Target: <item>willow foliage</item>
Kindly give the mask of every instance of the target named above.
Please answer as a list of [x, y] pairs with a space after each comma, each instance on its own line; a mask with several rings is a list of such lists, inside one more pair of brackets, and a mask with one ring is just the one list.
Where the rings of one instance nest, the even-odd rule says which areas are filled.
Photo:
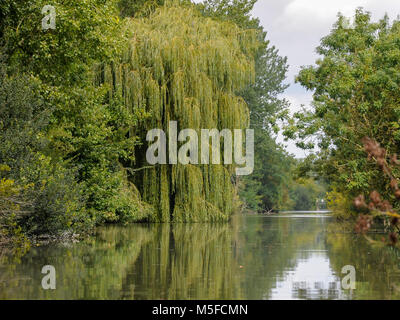
[[[148, 17], [136, 18], [129, 20], [129, 30], [134, 32], [122, 62], [103, 71], [109, 76], [104, 81], [113, 82], [114, 90], [120, 90], [125, 106], [133, 113], [140, 112], [149, 116], [130, 133], [144, 139], [147, 131], [154, 128], [163, 129], [168, 138], [168, 121], [178, 121], [178, 130], [189, 128], [196, 130], [199, 134], [200, 129], [238, 129], [248, 127], [249, 117], [249, 110], [243, 99], [235, 94], [254, 80], [254, 57], [258, 44], [254, 30], [242, 30], [232, 23], [215, 21], [201, 16], [192, 6], [180, 6], [175, 3], [170, 2], [156, 10]], [[227, 220], [232, 211], [235, 193], [231, 178], [234, 169], [232, 165], [159, 165], [149, 168], [144, 156], [148, 145], [143, 145], [135, 150], [136, 162], [130, 165], [137, 169], [133, 178], [145, 200], [153, 205], [155, 210], [153, 221], [206, 221]]]

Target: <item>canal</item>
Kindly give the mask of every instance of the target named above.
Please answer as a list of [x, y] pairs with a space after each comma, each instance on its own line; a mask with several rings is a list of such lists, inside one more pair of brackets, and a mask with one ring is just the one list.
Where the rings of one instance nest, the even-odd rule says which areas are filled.
[[[373, 245], [364, 238], [349, 232], [340, 232], [330, 214], [320, 213], [289, 212], [270, 216], [250, 215], [236, 215], [229, 224], [136, 224], [125, 226], [112, 225], [98, 229], [95, 237], [75, 244], [50, 245], [32, 248], [29, 253], [22, 257], [4, 256], [0, 258], [0, 299], [400, 299], [400, 255], [396, 249]], [[45, 264], [54, 266], [56, 274], [56, 290], [43, 290], [41, 283], [44, 276], [41, 271]], [[355, 289], [344, 289], [342, 281], [346, 274], [341, 271], [347, 265], [355, 268]], [[379, 239], [383, 234], [374, 234]]]

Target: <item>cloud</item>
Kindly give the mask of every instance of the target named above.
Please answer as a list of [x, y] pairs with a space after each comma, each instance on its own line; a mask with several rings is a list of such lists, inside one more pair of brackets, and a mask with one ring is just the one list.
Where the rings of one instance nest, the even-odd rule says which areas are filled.
[[254, 16], [259, 17], [262, 24], [267, 31], [269, 39], [280, 51], [282, 55], [288, 56], [290, 66], [289, 79], [291, 82], [297, 73], [301, 65], [306, 65], [313, 64], [316, 58], [315, 49], [319, 44], [321, 38], [329, 33], [332, 26], [336, 21], [338, 12], [352, 18], [357, 7], [363, 7], [372, 13], [373, 19], [380, 19], [387, 12], [392, 19], [397, 17], [400, 12], [400, 1], [396, 0], [324, 0], [323, 2], [319, 0], [288, 0], [284, 1], [276, 0], [259, 0], [256, 5], [253, 12]]
[[[283, 96], [291, 102], [291, 108], [292, 112], [299, 110], [300, 104], [304, 104], [308, 105], [312, 99], [312, 95], [300, 86], [294, 84], [294, 79], [299, 71], [301, 66], [314, 64], [317, 57], [315, 49], [320, 43], [321, 38], [328, 35], [333, 25], [336, 21], [339, 12], [348, 17], [353, 17], [357, 7], [362, 7], [366, 10], [371, 12], [373, 20], [380, 20], [387, 12], [392, 20], [400, 14], [400, 0], [394, 0], [275, 0], [258, 0], [253, 11], [253, 15], [259, 18], [262, 25], [267, 32], [267, 38], [278, 48], [281, 55], [288, 57], [289, 69], [287, 82], [292, 84]], [[293, 152], [297, 149], [292, 145], [289, 150], [300, 156], [305, 154], [301, 151]], [[194, 2], [201, 2], [198, 0]]]
[[[380, 20], [387, 12], [392, 20], [400, 14], [400, 1], [396, 0], [282, 0], [259, 0], [256, 4], [252, 14], [259, 18], [262, 25], [268, 33], [267, 38], [278, 48], [281, 55], [288, 57], [289, 69], [287, 81], [292, 84], [283, 96], [291, 102], [291, 112], [299, 111], [301, 104], [309, 105], [309, 103], [312, 99], [312, 94], [296, 84], [294, 84], [294, 78], [298, 73], [301, 66], [314, 64], [317, 57], [315, 49], [320, 43], [321, 38], [328, 35], [333, 25], [336, 21], [339, 12], [348, 17], [353, 17], [356, 9], [362, 6], [365, 10], [370, 11], [374, 20]], [[294, 143], [289, 142], [288, 150], [300, 157], [304, 156], [304, 152], [296, 148]]]

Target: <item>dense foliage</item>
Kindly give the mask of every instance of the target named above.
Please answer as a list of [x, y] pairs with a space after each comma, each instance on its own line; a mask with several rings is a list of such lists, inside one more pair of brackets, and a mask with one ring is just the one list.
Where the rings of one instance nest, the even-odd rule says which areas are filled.
[[[126, 103], [128, 108], [132, 110], [142, 107], [150, 117], [137, 127], [136, 131], [144, 142], [148, 130], [158, 128], [166, 132], [168, 138], [172, 134], [169, 130], [169, 121], [177, 121], [177, 131], [188, 128], [195, 130], [199, 133], [201, 129], [235, 129], [246, 128], [248, 123], [248, 109], [246, 103], [235, 93], [252, 81], [254, 74], [254, 63], [253, 54], [258, 44], [253, 30], [243, 30], [232, 23], [215, 21], [201, 16], [198, 11], [190, 7], [179, 7], [169, 4], [157, 9], [147, 17], [134, 19], [130, 28], [135, 30], [135, 37], [131, 40], [129, 56], [121, 64], [121, 73], [116, 72], [117, 84], [119, 77], [126, 90]], [[227, 220], [233, 211], [235, 191], [231, 181], [234, 171], [234, 165], [207, 165], [181, 164], [159, 165], [149, 168], [145, 155], [148, 143], [137, 148], [133, 180], [143, 195], [143, 199], [154, 206], [155, 215], [151, 217], [152, 221], [162, 222], [175, 221], [179, 222]], [[178, 142], [178, 149], [187, 142]], [[169, 149], [168, 157], [174, 151]]]
[[[288, 199], [296, 194], [290, 185], [295, 186], [290, 177], [294, 162], [275, 141], [278, 120], [286, 116], [287, 102], [278, 96], [285, 90], [286, 61], [269, 42], [259, 21], [250, 16], [255, 0], [215, 0], [193, 5], [190, 1], [158, 1], [92, 0], [77, 2], [56, 1], [52, 3], [56, 10], [55, 29], [42, 29], [44, 1], [10, 1], [1, 2], [0, 26], [1, 48], [0, 75], [0, 242], [14, 237], [25, 244], [27, 237], [62, 236], [84, 234], [101, 223], [150, 221], [157, 222], [219, 221], [228, 219], [239, 203], [238, 191], [246, 207], [256, 211], [280, 209], [296, 202]], [[243, 179], [234, 176], [235, 165], [158, 165], [150, 167], [146, 161], [146, 132], [157, 127], [168, 133], [168, 123], [173, 120], [178, 121], [178, 131], [185, 128], [245, 129], [249, 126], [255, 130], [256, 157], [254, 174]]]
[[[367, 159], [362, 140], [365, 136], [374, 138], [386, 149], [388, 154], [400, 153], [400, 111], [399, 107], [400, 21], [390, 23], [387, 17], [376, 23], [371, 21], [370, 14], [360, 9], [356, 11], [354, 27], [348, 28], [344, 17], [340, 16], [331, 33], [322, 40], [316, 52], [321, 55], [316, 66], [304, 67], [296, 80], [314, 93], [313, 109], [296, 114], [296, 119], [288, 127], [285, 134], [292, 138], [301, 138], [299, 145], [305, 148], [310, 147], [317, 143], [320, 150], [318, 155], [309, 158], [309, 165], [330, 182], [332, 189], [330, 196], [331, 204], [334, 208], [348, 215], [351, 211], [353, 199], [360, 194], [368, 195], [370, 191], [376, 190], [396, 207], [398, 204], [388, 183], [388, 179], [373, 161]], [[399, 177], [399, 173], [395, 168], [393, 175]]]
[[[158, 7], [165, 1], [116, 1], [90, 0], [77, 3], [56, 1], [52, 4], [56, 9], [56, 29], [42, 30], [44, 1], [6, 1], [1, 3], [0, 30], [2, 53], [0, 79], [0, 160], [1, 170], [0, 201], [1, 237], [2, 241], [15, 234], [23, 241], [25, 236], [61, 235], [85, 232], [97, 224], [107, 222], [150, 221], [185, 221], [226, 220], [233, 211], [237, 195], [237, 181], [233, 183], [233, 166], [158, 166], [146, 169], [144, 134], [149, 128], [165, 128], [169, 120], [178, 120], [180, 127], [203, 128], [245, 128], [250, 118], [256, 120], [267, 141], [264, 153], [270, 148], [276, 149], [274, 139], [270, 137], [270, 123], [284, 104], [275, 96], [285, 88], [281, 83], [285, 74], [285, 62], [268, 43], [258, 21], [250, 18], [250, 11], [255, 1], [226, 2], [208, 1], [206, 5], [191, 5], [189, 1], [171, 3]], [[279, 196], [271, 195], [265, 200], [275, 204]], [[281, 184], [263, 176], [264, 183]], [[256, 134], [256, 139], [262, 143], [262, 136]], [[279, 164], [278, 156], [274, 155], [274, 161]], [[255, 76], [256, 84], [250, 85]], [[259, 156], [258, 163], [265, 163]]]
[[252, 175], [244, 177], [240, 183], [240, 195], [245, 207], [255, 211], [267, 211], [280, 209], [287, 207], [288, 195], [288, 190], [293, 182], [291, 178], [291, 169], [292, 158], [276, 141], [275, 134], [278, 129], [278, 121], [286, 117], [288, 104], [280, 95], [288, 86], [284, 83], [288, 66], [286, 58], [280, 56], [278, 51], [267, 39], [267, 34], [258, 20], [250, 15], [257, 0], [210, 0], [199, 6], [204, 14], [222, 20], [232, 21], [244, 29], [250, 28], [257, 30], [257, 35], [260, 45], [255, 55], [255, 81], [240, 92], [250, 109], [250, 127], [255, 130], [255, 143], [256, 149], [254, 171]]
[[[95, 224], [106, 221], [134, 221], [143, 219], [150, 214], [149, 207], [141, 202], [137, 190], [126, 180], [126, 174], [120, 164], [120, 159], [133, 159], [133, 146], [137, 139], [126, 135], [127, 129], [137, 122], [138, 115], [126, 112], [119, 96], [109, 96], [109, 88], [105, 85], [99, 86], [96, 81], [97, 65], [119, 58], [127, 44], [128, 34], [119, 16], [116, 2], [91, 0], [77, 3], [60, 1], [52, 4], [56, 7], [56, 29], [42, 30], [42, 17], [41, 10], [47, 3], [43, 1], [7, 1], [2, 3], [1, 27], [2, 61], [0, 78], [1, 140], [0, 162], [6, 170], [2, 170], [2, 185], [14, 186], [12, 191], [1, 188], [1, 196], [3, 234], [9, 235], [17, 230], [27, 235], [60, 234], [85, 231]], [[14, 209], [10, 210], [10, 202]]]

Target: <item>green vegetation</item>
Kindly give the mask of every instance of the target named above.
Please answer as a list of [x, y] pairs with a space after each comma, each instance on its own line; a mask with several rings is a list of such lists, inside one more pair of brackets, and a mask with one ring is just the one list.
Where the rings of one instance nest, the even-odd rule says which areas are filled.
[[[269, 43], [258, 20], [251, 18], [250, 13], [255, 1], [208, 1], [197, 6], [187, 1], [119, 1], [91, 0], [77, 3], [56, 1], [56, 29], [41, 30], [45, 1], [6, 1], [1, 4], [0, 26], [1, 46], [0, 75], [0, 157], [1, 173], [0, 198], [1, 242], [28, 243], [31, 237], [84, 235], [95, 226], [103, 223], [216, 221], [227, 220], [239, 205], [238, 190], [248, 207], [258, 210], [277, 208], [281, 205], [288, 176], [286, 166], [290, 159], [273, 139], [273, 130], [277, 119], [284, 116], [286, 103], [276, 97], [286, 88], [283, 84], [287, 67], [286, 62]], [[256, 130], [256, 141], [262, 150], [256, 159], [256, 166], [263, 167], [254, 177], [241, 180], [234, 178], [234, 165], [158, 165], [150, 168], [145, 160], [145, 134], [149, 129], [158, 128], [166, 131], [169, 120], [177, 120], [179, 128], [207, 128], [228, 129], [247, 128], [249, 124]]]
[[[48, 4], [46, 0], [8, 1], [0, 2], [0, 250], [2, 261], [0, 276], [0, 297], [13, 298], [15, 293], [5, 289], [9, 283], [18, 288], [21, 273], [34, 277], [33, 264], [47, 256], [52, 256], [65, 284], [73, 282], [80, 270], [86, 269], [88, 281], [95, 284], [89, 293], [84, 282], [77, 282], [70, 293], [73, 297], [182, 299], [195, 296], [202, 298], [269, 298], [285, 271], [299, 266], [304, 255], [327, 251], [336, 274], [350, 261], [355, 261], [364, 274], [357, 281], [362, 297], [374, 296], [375, 291], [383, 292], [382, 298], [390, 298], [391, 282], [383, 283], [387, 275], [398, 272], [396, 244], [400, 230], [400, 162], [396, 156], [400, 151], [400, 19], [392, 22], [386, 17], [375, 24], [363, 9], [356, 10], [354, 26], [350, 28], [341, 14], [330, 34], [323, 38], [317, 52], [320, 56], [315, 66], [303, 67], [296, 81], [314, 93], [312, 106], [290, 117], [288, 102], [282, 98], [289, 63], [270, 42], [259, 20], [250, 15], [257, 0], [206, 0], [199, 5], [187, 0], [118, 0], [52, 1], [56, 11], [56, 29], [42, 30], [42, 8]], [[190, 128], [200, 135], [200, 129], [254, 129], [255, 157], [253, 174], [241, 178], [235, 174], [236, 164], [149, 164], [146, 158], [148, 131], [162, 129], [170, 140], [169, 121], [177, 121], [177, 131]], [[383, 217], [385, 230], [390, 230], [389, 240], [367, 237], [351, 245], [353, 235], [324, 234], [325, 215], [308, 216], [304, 219], [266, 219], [262, 217], [233, 215], [238, 210], [267, 213], [283, 210], [319, 210], [326, 204], [345, 223], [331, 228], [347, 230], [358, 219], [355, 231], [366, 234], [377, 216]], [[276, 138], [282, 123], [286, 123], [283, 134], [304, 149], [318, 148], [317, 152], [302, 160], [289, 155]], [[17, 260], [32, 247], [48, 240], [73, 240], [86, 239], [74, 247], [50, 246], [33, 250], [24, 263], [10, 264], [9, 258]], [[65, 298], [68, 290], [49, 292], [32, 285], [27, 292], [28, 297]], [[377, 262], [380, 276], [369, 284], [364, 283], [376, 274], [369, 266]], [[256, 275], [248, 279], [235, 271], [247, 267]], [[128, 228], [118, 225], [103, 229], [103, 224], [142, 223]], [[17, 255], [1, 255], [6, 247], [16, 249]], [[179, 141], [177, 148], [187, 145], [189, 141]], [[104, 274], [111, 266], [118, 272]], [[151, 291], [140, 290], [152, 283]], [[388, 243], [393, 246], [377, 252]], [[190, 222], [213, 222], [204, 225]], [[96, 238], [87, 237], [97, 231]]]
[[290, 183], [289, 192], [289, 198], [286, 204], [285, 209], [294, 210], [316, 210], [325, 209], [324, 204], [320, 201], [325, 199], [326, 190], [324, 186], [320, 183], [312, 179], [301, 179], [301, 178]]
[[141, 201], [136, 188], [128, 181], [126, 172], [121, 165], [121, 161], [134, 159], [133, 147], [137, 142], [136, 137], [127, 134], [142, 115], [127, 111], [120, 95], [110, 95], [111, 89], [106, 85], [98, 85], [99, 66], [121, 58], [130, 37], [124, 21], [120, 19], [116, 1], [91, 1], [75, 3], [56, 2], [57, 13], [56, 30], [41, 30], [42, 8], [47, 3], [43, 1], [7, 2], [2, 4], [1, 28], [2, 58], [0, 80], [1, 132], [0, 163], [7, 169], [1, 172], [2, 184], [0, 205], [3, 241], [11, 235], [59, 235], [86, 232], [99, 223], [112, 222], [139, 221], [151, 215], [151, 208]]
[[[279, 123], [288, 117], [288, 103], [279, 96], [286, 88], [287, 61], [269, 41], [259, 21], [250, 15], [256, 0], [210, 0], [195, 5], [188, 1], [160, 1], [90, 0], [77, 3], [56, 1], [56, 29], [41, 30], [42, 9], [47, 3], [42, 1], [6, 1], [1, 4], [0, 115], [0, 214], [1, 226], [0, 241], [28, 244], [28, 239], [33, 237], [85, 235], [97, 225], [107, 223], [225, 221], [240, 207], [259, 212], [293, 209], [309, 210], [316, 208], [316, 199], [324, 198], [325, 186], [316, 175], [322, 176], [341, 197], [329, 196], [334, 203], [345, 194], [347, 198], [371, 187], [370, 182], [380, 175], [373, 165], [360, 157], [362, 150], [338, 144], [351, 137], [354, 144], [364, 133], [342, 133], [344, 120], [356, 122], [347, 112], [337, 112], [346, 97], [350, 106], [354, 99], [369, 100], [362, 96], [351, 98], [352, 78], [340, 77], [329, 87], [325, 74], [345, 71], [356, 78], [372, 70], [362, 67], [375, 59], [384, 66], [390, 63], [382, 57], [386, 47], [395, 42], [396, 23], [389, 27], [388, 23], [370, 24], [368, 15], [359, 11], [358, 26], [353, 30], [342, 30], [339, 23], [333, 34], [325, 39], [320, 49], [327, 57], [319, 68], [327, 68], [323, 73], [313, 68], [304, 69], [298, 80], [310, 89], [317, 88], [318, 112], [299, 115], [285, 133], [290, 137], [306, 138], [310, 134], [326, 130], [321, 139], [321, 158], [297, 162], [276, 141]], [[255, 129], [255, 173], [240, 179], [234, 175], [235, 165], [148, 165], [145, 156], [147, 147], [146, 132], [157, 127], [168, 133], [168, 123], [173, 120], [178, 121], [178, 129]], [[374, 137], [389, 139], [388, 150], [393, 152], [397, 141], [393, 130], [379, 129]], [[395, 113], [394, 89], [387, 87], [387, 95], [381, 97], [381, 106], [390, 100]], [[323, 103], [337, 107], [321, 121]], [[348, 37], [358, 49], [335, 50], [348, 42]], [[307, 171], [307, 167], [312, 167], [313, 177], [297, 175], [298, 171]], [[352, 63], [327, 63], [331, 60], [351, 59]], [[337, 87], [349, 86], [347, 93], [336, 93]], [[328, 148], [333, 142], [338, 146], [327, 156]], [[355, 130], [368, 129], [365, 125], [349, 127]], [[371, 38], [375, 30], [381, 30], [378, 39]], [[330, 94], [338, 94], [336, 105], [332, 100]], [[376, 113], [371, 111], [371, 117], [378, 121]], [[395, 126], [393, 118], [388, 124]]]
[[[118, 225], [98, 228], [96, 236], [71, 246], [50, 246], [34, 248], [20, 261], [9, 260], [5, 257], [0, 257], [0, 299], [161, 299], [264, 299], [292, 297], [302, 299], [374, 299], [400, 299], [397, 278], [399, 271], [399, 251], [394, 248], [372, 246], [363, 238], [352, 234], [335, 231], [337, 224], [330, 219], [310, 216], [291, 218], [270, 218], [236, 215], [230, 223], [202, 224], [137, 224], [125, 226]], [[53, 265], [57, 271], [57, 290], [44, 290], [34, 283], [40, 282], [42, 275], [38, 267], [46, 263]], [[340, 290], [340, 279], [344, 279], [342, 267], [350, 264], [356, 268], [356, 290]], [[316, 261], [333, 269], [310, 274], [310, 269]], [[308, 287], [296, 288], [300, 281]], [[314, 279], [321, 286], [316, 291]], [[287, 276], [296, 273], [296, 278]], [[292, 278], [294, 283], [290, 286]]]
[[[317, 61], [315, 66], [304, 67], [296, 81], [315, 93], [312, 110], [297, 113], [286, 129], [286, 135], [291, 138], [299, 138], [299, 146], [304, 148], [313, 147], [316, 142], [320, 150], [316, 156], [311, 156], [307, 161], [309, 167], [327, 180], [332, 190], [329, 197], [331, 206], [342, 216], [349, 216], [354, 210], [353, 199], [361, 194], [366, 196], [375, 189], [395, 208], [399, 208], [399, 204], [389, 186], [390, 179], [372, 159], [368, 159], [362, 139], [368, 137], [375, 139], [386, 149], [388, 155], [399, 153], [400, 139], [399, 121], [400, 115], [398, 104], [399, 98], [399, 71], [400, 57], [399, 53], [400, 21], [389, 22], [387, 17], [375, 23], [371, 21], [370, 14], [359, 8], [355, 15], [354, 28], [346, 28], [345, 18], [340, 15], [330, 34], [321, 40], [321, 44], [316, 51], [323, 57]], [[399, 170], [393, 167], [393, 176], [399, 178]]]
[[257, 0], [240, 0], [236, 1], [222, 0], [209, 0], [200, 6], [203, 14], [222, 20], [232, 21], [244, 29], [257, 29], [257, 35], [260, 45], [255, 54], [255, 81], [240, 92], [249, 107], [250, 113], [250, 128], [254, 129], [256, 149], [254, 171], [252, 175], [243, 177], [239, 183], [240, 197], [245, 208], [260, 212], [276, 210], [287, 208], [288, 190], [293, 182], [291, 176], [291, 169], [293, 158], [284, 151], [283, 147], [276, 143], [275, 136], [278, 130], [278, 121], [287, 118], [287, 102], [278, 96], [288, 87], [284, 82], [288, 67], [286, 58], [280, 56], [278, 51], [267, 39], [267, 34], [263, 29], [258, 19], [252, 17], [250, 13]]
[[[222, 23], [201, 16], [198, 11], [190, 7], [180, 7], [169, 4], [156, 10], [148, 17], [131, 20], [130, 29], [135, 30], [135, 35], [130, 44], [130, 49], [126, 59], [122, 60], [116, 83], [121, 79], [127, 107], [133, 110], [144, 108], [143, 112], [149, 115], [148, 119], [140, 123], [134, 130], [143, 142], [148, 129], [159, 128], [168, 133], [168, 124], [170, 120], [177, 121], [179, 131], [186, 128], [195, 129], [199, 135], [200, 129], [229, 129], [246, 128], [248, 124], [248, 109], [243, 99], [235, 93], [252, 81], [254, 74], [253, 54], [258, 45], [253, 30], [243, 30], [232, 23], [226, 22]], [[180, 222], [227, 220], [233, 210], [235, 190], [231, 182], [234, 167], [230, 165], [159, 165], [149, 168], [145, 157], [147, 146], [147, 142], [136, 149], [133, 180], [140, 190], [144, 200], [154, 206], [155, 213], [149, 220], [157, 222]]]

